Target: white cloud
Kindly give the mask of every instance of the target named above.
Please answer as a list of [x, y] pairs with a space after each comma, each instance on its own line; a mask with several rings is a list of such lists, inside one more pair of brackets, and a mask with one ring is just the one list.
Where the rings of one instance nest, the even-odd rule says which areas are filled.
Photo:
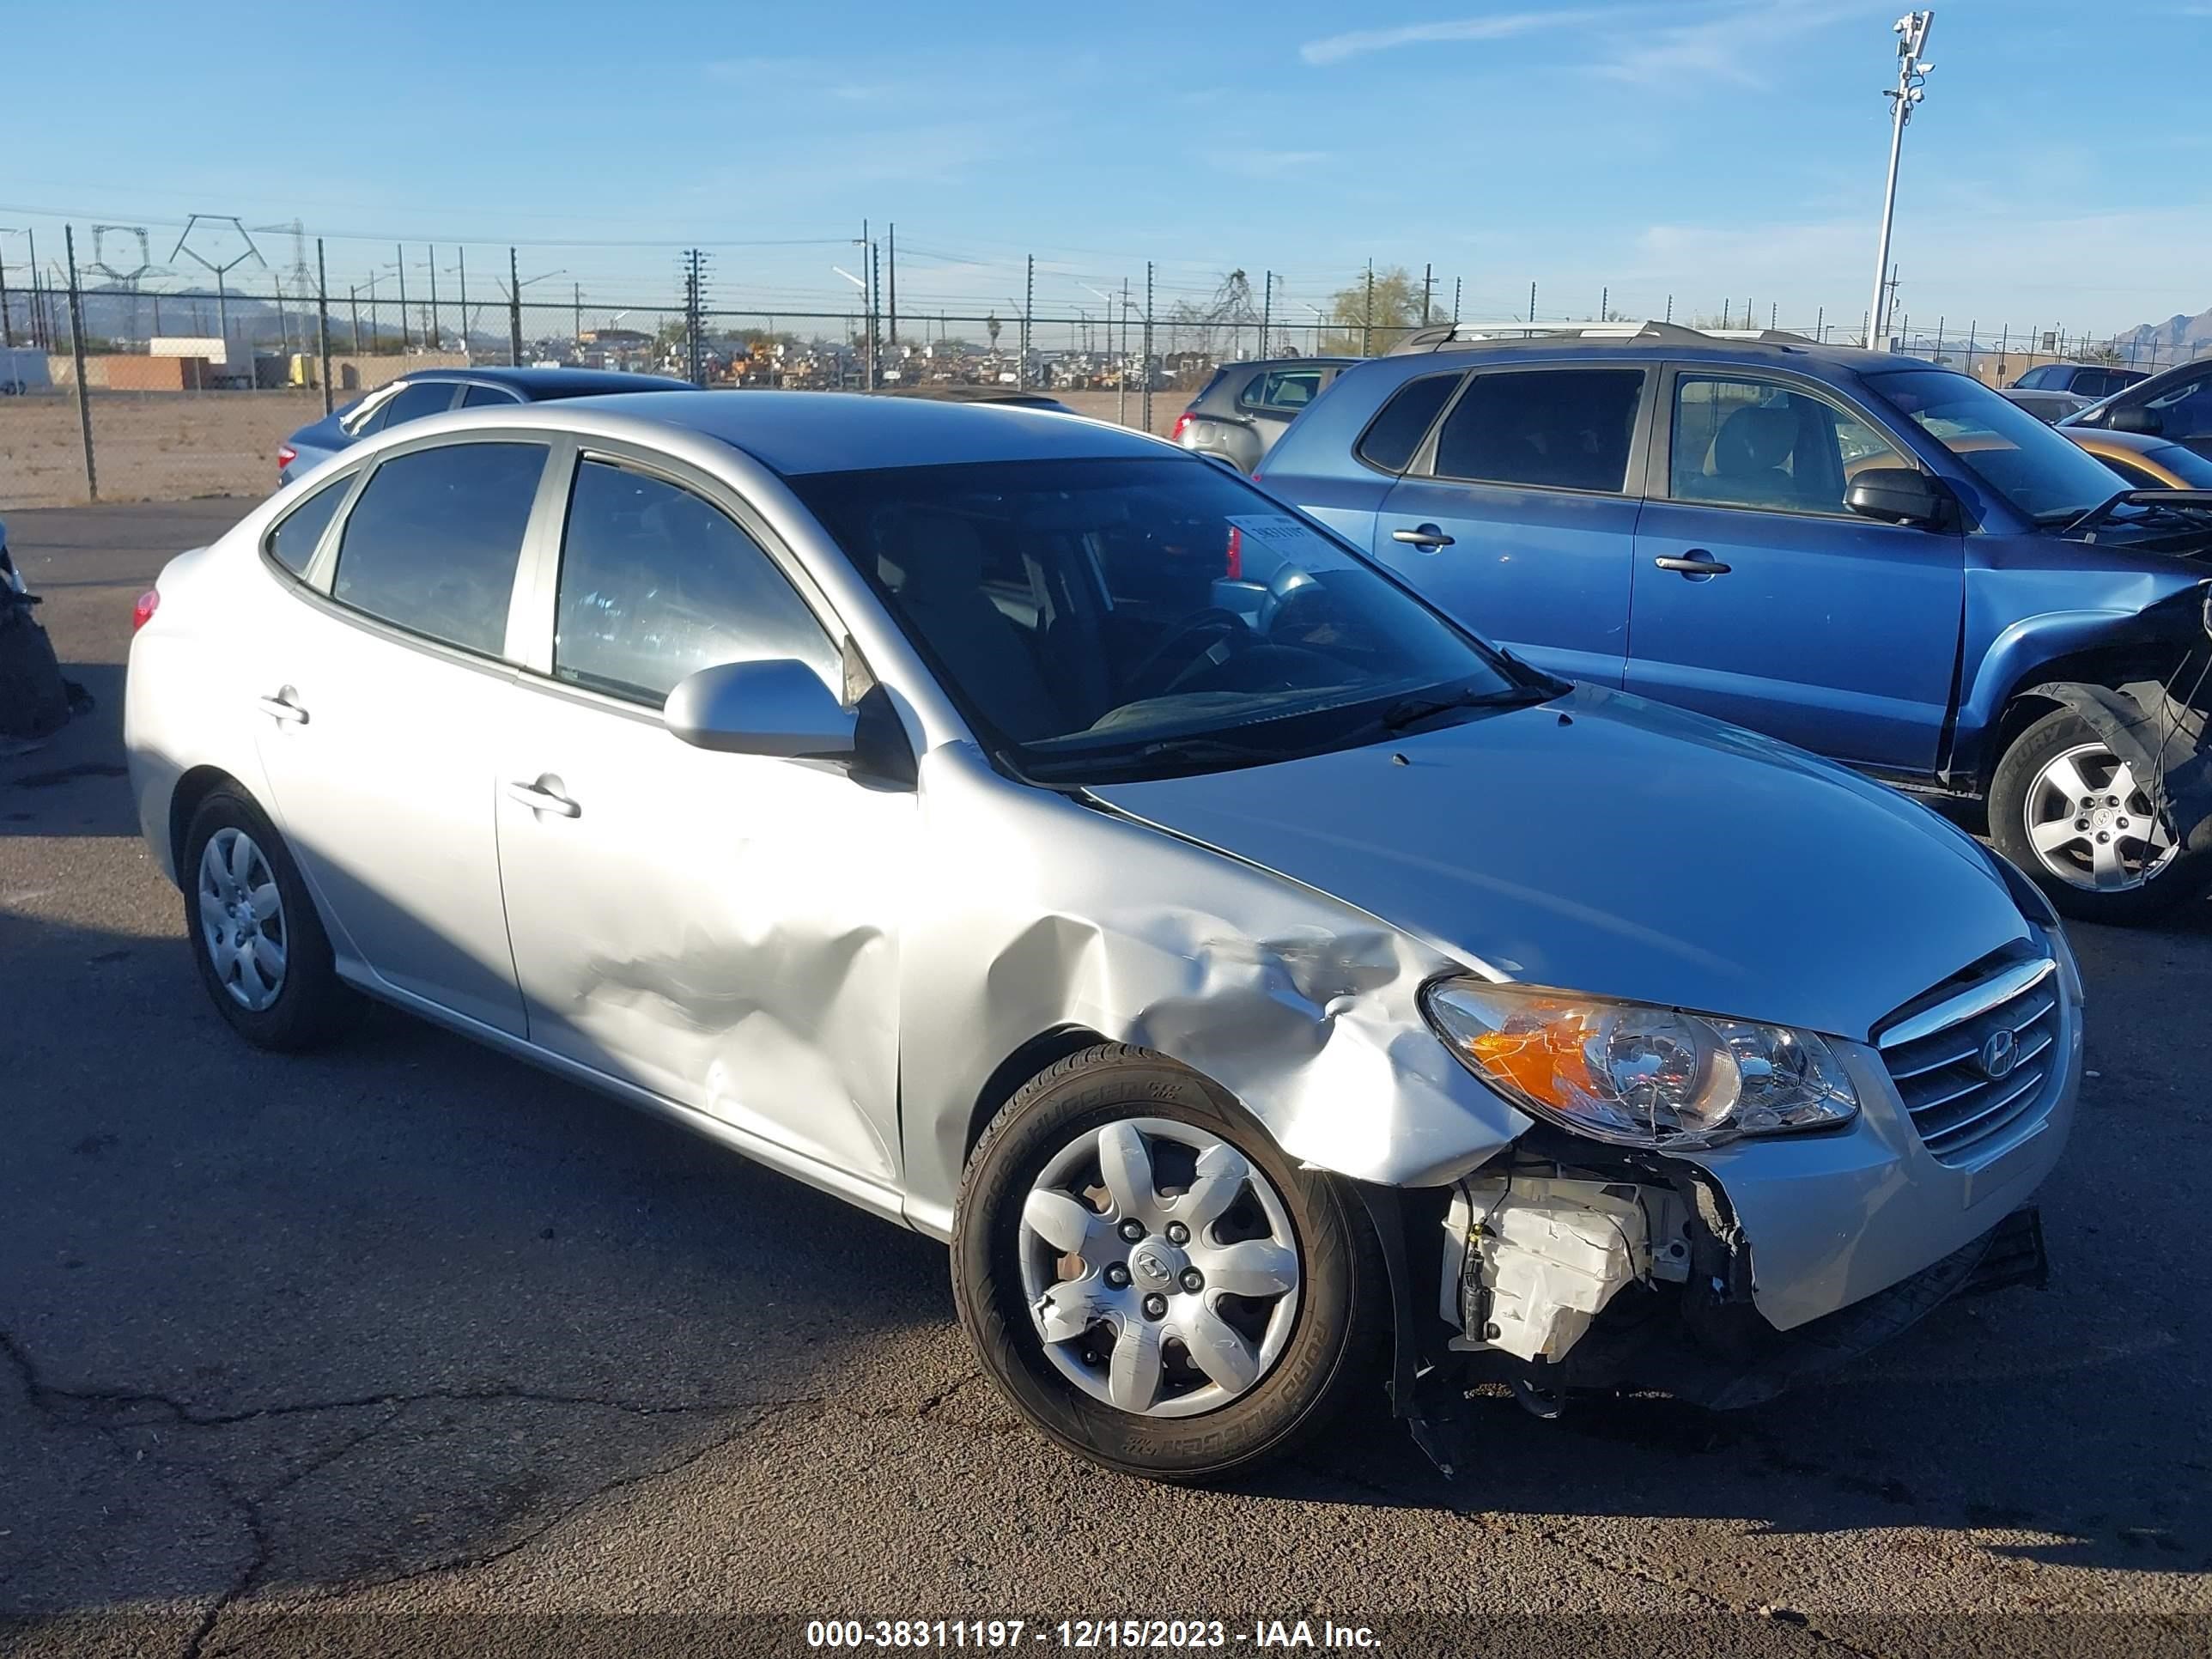
[[1324, 65], [1358, 55], [1419, 44], [1504, 40], [1546, 30], [1573, 27], [1613, 15], [1611, 9], [1560, 9], [1507, 13], [1465, 19], [1411, 24], [1386, 28], [1349, 32], [1307, 42], [1299, 47], [1299, 55], [1308, 64]]

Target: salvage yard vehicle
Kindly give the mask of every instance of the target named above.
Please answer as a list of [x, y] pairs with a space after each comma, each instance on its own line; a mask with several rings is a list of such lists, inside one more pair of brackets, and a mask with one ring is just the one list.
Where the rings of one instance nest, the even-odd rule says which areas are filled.
[[2104, 464], [2132, 489], [2168, 490], [2212, 490], [2212, 460], [2162, 437], [2061, 423], [2057, 428], [2071, 441]]
[[[1783, 332], [1728, 340], [1665, 324], [1553, 330], [1543, 337], [1468, 340], [1446, 325], [1414, 335], [1400, 353], [1352, 368], [1284, 435], [1261, 471], [1267, 489], [1334, 527], [1447, 611], [1546, 671], [1656, 698], [1767, 732], [1904, 787], [1986, 802], [1991, 837], [2070, 915], [2118, 923], [2150, 920], [2200, 896], [2212, 873], [2212, 754], [2203, 744], [2212, 495], [2135, 491], [2058, 433], [1966, 375], [1890, 354], [1826, 346]], [[1715, 799], [1709, 810], [1726, 823], [1736, 804]]]
[[[1215, 1478], [1285, 1449], [1375, 1376], [1418, 1419], [1442, 1378], [1493, 1376], [1545, 1408], [1579, 1389], [1636, 1385], [1744, 1405], [1870, 1345], [1951, 1293], [2038, 1271], [2032, 1197], [2067, 1140], [2081, 1069], [2081, 985], [2056, 916], [2020, 872], [1918, 803], [1771, 739], [1529, 668], [1459, 627], [1352, 548], [1218, 465], [1107, 424], [1022, 409], [766, 391], [741, 397], [650, 396], [448, 414], [368, 440], [164, 568], [131, 642], [125, 731], [137, 816], [158, 866], [179, 884], [198, 977], [246, 1041], [293, 1050], [332, 1036], [361, 991], [642, 1108], [950, 1246], [957, 1314], [991, 1377], [1044, 1434], [1104, 1466], [1165, 1479]], [[1691, 854], [1683, 838], [1709, 804], [1726, 803], [1724, 836]]]
[[279, 484], [287, 483], [361, 439], [422, 417], [453, 410], [611, 394], [696, 389], [687, 381], [659, 375], [580, 368], [509, 368], [489, 366], [416, 370], [403, 374], [292, 434], [276, 450]]
[[2212, 355], [2163, 371], [2117, 392], [2059, 422], [2064, 428], [2082, 428], [2160, 438], [2212, 460]]
[[1224, 460], [1248, 474], [1259, 465], [1282, 432], [1354, 358], [1294, 357], [1222, 363], [1174, 423], [1170, 438], [1188, 450]]

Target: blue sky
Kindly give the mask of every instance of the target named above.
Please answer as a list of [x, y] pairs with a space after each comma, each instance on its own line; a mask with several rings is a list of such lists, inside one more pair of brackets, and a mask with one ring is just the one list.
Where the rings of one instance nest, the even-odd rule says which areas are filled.
[[[0, 161], [0, 226], [38, 226], [42, 258], [58, 254], [60, 216], [151, 225], [157, 260], [195, 210], [325, 233], [337, 285], [395, 256], [387, 242], [467, 244], [472, 271], [520, 240], [525, 276], [556, 269], [608, 304], [667, 302], [680, 246], [711, 246], [718, 303], [788, 310], [842, 306], [860, 220], [897, 222], [905, 307], [1007, 310], [1025, 252], [1039, 257], [1039, 306], [1069, 312], [1157, 260], [1163, 302], [1204, 293], [1229, 266], [1285, 273], [1283, 310], [1324, 301], [1367, 259], [1434, 268], [1472, 316], [1524, 309], [1533, 278], [1543, 315], [1589, 315], [1608, 289], [1617, 310], [1693, 316], [1747, 301], [1790, 325], [1858, 319], [1870, 287], [1898, 0], [1682, 0], [1561, 5], [1389, 0], [1367, 5], [1091, 6], [825, 0], [799, 5], [386, 1], [339, 13], [79, 2], [19, 9], [0, 27], [8, 59], [83, 70], [13, 76]], [[1895, 252], [1911, 322], [2107, 330], [2212, 306], [2212, 106], [2190, 77], [2212, 58], [2212, 3], [1942, 0], [1927, 102], [1909, 131]], [[24, 239], [5, 235], [0, 252], [19, 271]]]

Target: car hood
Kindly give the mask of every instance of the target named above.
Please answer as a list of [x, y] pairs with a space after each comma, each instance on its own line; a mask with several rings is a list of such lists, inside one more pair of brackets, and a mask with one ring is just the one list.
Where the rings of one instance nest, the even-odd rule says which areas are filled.
[[1617, 693], [1581, 685], [1551, 703], [1494, 713], [1395, 742], [1230, 772], [1096, 787], [1093, 794], [1122, 813], [1350, 902], [1452, 955], [1513, 980], [1779, 1023], [1863, 1041], [1882, 1016], [2029, 929], [1991, 860], [1966, 836], [1926, 808], [1845, 770], [1759, 735]]

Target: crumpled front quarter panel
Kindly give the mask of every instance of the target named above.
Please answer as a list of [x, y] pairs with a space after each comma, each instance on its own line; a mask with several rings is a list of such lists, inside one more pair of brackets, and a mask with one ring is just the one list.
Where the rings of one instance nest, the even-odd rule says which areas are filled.
[[1291, 1156], [1352, 1177], [1389, 1184], [1438, 1184], [1475, 1165], [1526, 1130], [1529, 1121], [1474, 1080], [1430, 1032], [1416, 1001], [1419, 987], [1436, 974], [1465, 969], [1367, 914], [1290, 882], [1107, 811], [1000, 778], [966, 744], [936, 748], [921, 763], [922, 831], [902, 974], [902, 1127], [908, 1158], [909, 1218], [922, 1231], [948, 1233], [975, 1109], [995, 1068], [1025, 1042], [1057, 1028], [1078, 1026], [1163, 1053], [1195, 1069], [1239, 1098]]

